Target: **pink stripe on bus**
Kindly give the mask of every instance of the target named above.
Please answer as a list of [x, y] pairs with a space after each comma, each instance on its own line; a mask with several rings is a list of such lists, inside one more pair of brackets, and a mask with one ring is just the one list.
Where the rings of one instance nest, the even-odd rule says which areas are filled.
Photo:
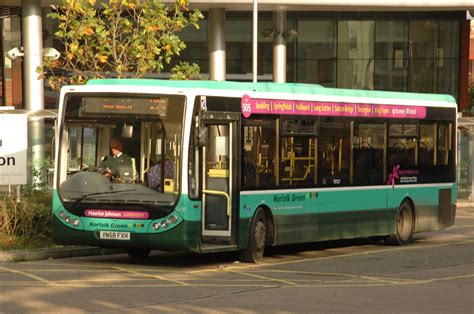
[[395, 118], [422, 119], [426, 117], [426, 108], [419, 106], [391, 105], [385, 105], [354, 103], [330, 102], [307, 101], [266, 99], [262, 99], [252, 98], [247, 95], [243, 95], [241, 102], [241, 110], [244, 117], [247, 118], [254, 114], [269, 114], [292, 115], [325, 116], [360, 117], [379, 118]]

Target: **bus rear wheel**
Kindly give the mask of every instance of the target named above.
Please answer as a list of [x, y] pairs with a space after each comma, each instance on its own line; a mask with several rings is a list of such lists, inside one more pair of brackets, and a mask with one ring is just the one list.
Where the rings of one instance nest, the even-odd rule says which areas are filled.
[[239, 258], [242, 262], [257, 263], [261, 262], [263, 260], [264, 252], [266, 241], [266, 217], [262, 208], [258, 208], [252, 220], [249, 231], [249, 239], [247, 247], [244, 249], [239, 251]]
[[390, 244], [403, 246], [408, 244], [412, 242], [413, 238], [414, 222], [414, 212], [412, 206], [409, 201], [404, 201], [399, 208], [396, 219], [395, 224], [395, 233], [387, 238], [387, 242]]
[[140, 248], [131, 248], [133, 249], [128, 249], [127, 252], [130, 258], [147, 258], [149, 255], [151, 251], [152, 250]]

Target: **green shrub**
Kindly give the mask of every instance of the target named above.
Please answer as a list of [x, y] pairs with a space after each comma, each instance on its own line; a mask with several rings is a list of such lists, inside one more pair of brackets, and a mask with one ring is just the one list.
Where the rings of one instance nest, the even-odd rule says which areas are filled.
[[31, 237], [51, 237], [51, 206], [52, 198], [51, 191], [42, 191], [31, 189], [22, 191], [22, 197], [18, 203], [16, 197], [4, 197], [0, 198], [0, 220], [1, 218], [0, 230], [9, 236], [26, 238]]

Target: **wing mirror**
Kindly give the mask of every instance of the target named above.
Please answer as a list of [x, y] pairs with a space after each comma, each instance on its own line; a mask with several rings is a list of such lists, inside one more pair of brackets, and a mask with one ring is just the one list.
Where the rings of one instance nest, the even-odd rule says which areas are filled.
[[200, 147], [204, 147], [208, 145], [208, 127], [201, 124], [198, 129], [197, 132], [197, 142]]
[[122, 137], [125, 138], [132, 138], [133, 136], [133, 125], [129, 125], [125, 123], [124, 124], [122, 128]]

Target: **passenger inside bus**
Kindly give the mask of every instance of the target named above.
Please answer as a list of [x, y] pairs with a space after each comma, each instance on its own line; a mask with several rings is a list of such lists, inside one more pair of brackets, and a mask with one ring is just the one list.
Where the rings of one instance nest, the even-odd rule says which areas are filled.
[[[162, 165], [161, 160], [154, 165], [150, 167], [146, 172], [147, 186], [152, 189], [160, 191], [162, 183], [161, 181]], [[174, 187], [170, 185], [174, 184], [175, 180], [174, 175], [175, 177], [174, 165], [173, 161], [168, 158], [165, 159], [164, 171], [165, 191], [172, 191]]]

